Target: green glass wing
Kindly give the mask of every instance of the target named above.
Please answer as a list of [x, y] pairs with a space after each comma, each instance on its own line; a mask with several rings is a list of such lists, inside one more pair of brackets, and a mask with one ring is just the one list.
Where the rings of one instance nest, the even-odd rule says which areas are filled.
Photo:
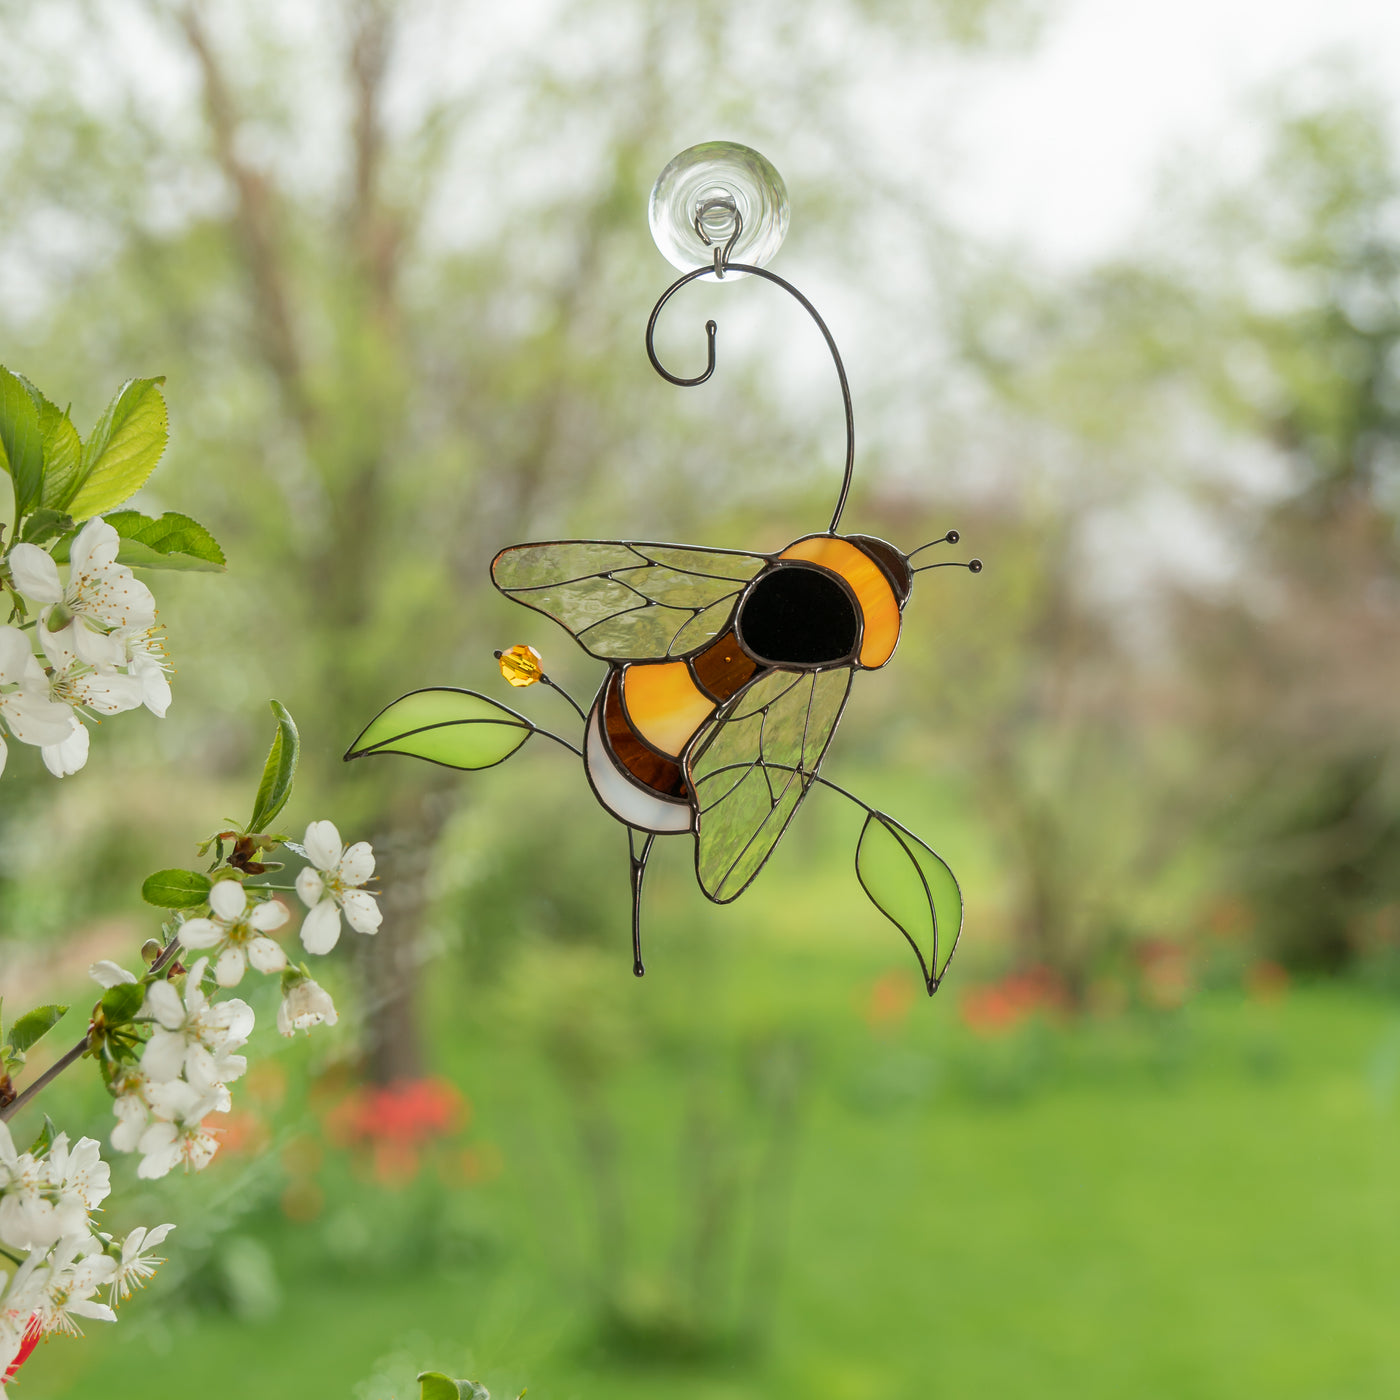
[[849, 668], [801, 673], [774, 671], [757, 678], [728, 702], [694, 746], [686, 761], [687, 778], [697, 806], [696, 871], [701, 888], [712, 901], [726, 903], [738, 897], [761, 869], [812, 784], [843, 708], [852, 682]]
[[492, 579], [504, 595], [551, 618], [571, 633], [587, 653], [606, 661], [678, 658], [701, 649], [727, 629], [743, 586], [768, 563], [766, 556], [741, 552], [632, 542], [564, 541], [514, 546], [502, 551], [492, 563]]
[[957, 945], [963, 922], [963, 902], [960, 888], [952, 872], [939, 855], [900, 824], [883, 813], [870, 812], [862, 830], [856, 850], [856, 873], [869, 898], [903, 933], [918, 957], [930, 995], [937, 990]]
[[527, 741], [536, 727], [524, 716], [478, 693], [452, 688], [430, 688], [409, 693], [385, 708], [364, 730], [344, 756], [346, 761], [374, 754], [392, 753], [413, 756], [456, 769], [473, 770], [491, 767], [509, 757]]

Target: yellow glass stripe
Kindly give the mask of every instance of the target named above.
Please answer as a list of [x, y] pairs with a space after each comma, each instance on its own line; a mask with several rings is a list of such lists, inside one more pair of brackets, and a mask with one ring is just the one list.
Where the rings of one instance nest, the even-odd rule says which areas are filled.
[[885, 664], [893, 653], [900, 634], [900, 611], [894, 591], [884, 573], [870, 556], [848, 541], [832, 536], [816, 536], [796, 542], [779, 557], [805, 560], [817, 564], [838, 574], [850, 585], [860, 607], [864, 626], [859, 662], [862, 666], [873, 669]]
[[622, 680], [623, 703], [628, 719], [641, 737], [661, 752], [678, 757], [701, 724], [713, 714], [716, 704], [696, 686], [685, 661], [664, 663], [634, 663], [624, 670]]

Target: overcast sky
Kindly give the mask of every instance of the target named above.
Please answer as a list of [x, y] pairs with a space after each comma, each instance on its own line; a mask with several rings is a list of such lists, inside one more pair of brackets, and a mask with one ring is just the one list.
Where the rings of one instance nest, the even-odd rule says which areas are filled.
[[972, 230], [1021, 239], [1059, 263], [1097, 256], [1123, 240], [1141, 217], [1153, 177], [1165, 157], [1188, 142], [1215, 140], [1250, 90], [1282, 77], [1324, 51], [1349, 51], [1386, 90], [1400, 94], [1400, 0], [1066, 0], [1036, 51], [1026, 57], [977, 62], [960, 100], [956, 132], [961, 164], [951, 195], [956, 217]]

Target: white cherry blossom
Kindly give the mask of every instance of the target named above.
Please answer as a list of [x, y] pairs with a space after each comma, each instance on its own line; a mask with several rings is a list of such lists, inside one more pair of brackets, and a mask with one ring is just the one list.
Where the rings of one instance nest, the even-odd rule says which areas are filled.
[[9, 552], [8, 561], [12, 580], [22, 595], [47, 606], [40, 617], [55, 633], [72, 627], [72, 647], [85, 662], [103, 667], [124, 664], [126, 657], [122, 638], [110, 635], [117, 629], [145, 629], [155, 623], [155, 602], [147, 586], [134, 578], [131, 569], [116, 562], [120, 541], [115, 529], [100, 518], [93, 518], [78, 532], [71, 544], [69, 583], [64, 587], [51, 554], [32, 544], [18, 544]]
[[44, 1333], [59, 1331], [81, 1336], [81, 1330], [75, 1319], [79, 1317], [114, 1322], [117, 1316], [110, 1306], [93, 1301], [93, 1295], [104, 1285], [110, 1283], [117, 1270], [117, 1261], [104, 1253], [100, 1241], [90, 1236], [85, 1240], [66, 1239], [60, 1242], [44, 1265], [34, 1272], [38, 1285], [32, 1313]]
[[142, 703], [157, 717], [164, 718], [172, 698], [168, 674], [171, 670], [161, 633], [164, 629], [151, 627], [137, 630], [124, 630], [118, 634], [123, 642], [129, 675], [137, 679], [141, 687]]
[[94, 962], [88, 969], [88, 976], [105, 990], [121, 984], [134, 984], [139, 980], [135, 975], [111, 960], [104, 959]]
[[143, 1287], [164, 1259], [155, 1257], [151, 1253], [176, 1226], [168, 1223], [152, 1228], [138, 1227], [129, 1233], [123, 1242], [116, 1272], [111, 1282], [113, 1303], [119, 1298], [123, 1300], [129, 1297], [135, 1288]]
[[210, 893], [211, 918], [191, 918], [180, 927], [179, 938], [183, 945], [193, 950], [212, 950], [216, 957], [215, 974], [220, 986], [231, 987], [239, 984], [249, 963], [258, 971], [265, 973], [280, 972], [288, 963], [280, 945], [265, 935], [287, 923], [289, 911], [275, 899], [256, 903], [249, 907], [245, 890], [237, 880], [223, 880], [216, 883]]
[[148, 1095], [150, 1080], [145, 1074], [129, 1066], [124, 1068], [120, 1076], [113, 1080], [111, 1087], [114, 1093], [113, 1110], [118, 1121], [110, 1135], [110, 1143], [116, 1150], [126, 1153], [135, 1151], [150, 1119]]
[[285, 992], [277, 1014], [277, 1028], [283, 1036], [292, 1037], [298, 1029], [308, 1031], [317, 1024], [336, 1025], [338, 1017], [331, 996], [312, 979], [303, 977]]
[[109, 666], [96, 666], [82, 659], [73, 644], [73, 628], [51, 632], [40, 623], [37, 636], [52, 669], [49, 679], [50, 698], [56, 702], [105, 714], [115, 714], [140, 707], [143, 702], [142, 683], [136, 677], [120, 673]]
[[63, 1196], [75, 1196], [87, 1211], [97, 1210], [110, 1193], [110, 1166], [100, 1157], [100, 1144], [94, 1138], [82, 1137], [70, 1148], [66, 1134], [61, 1133], [54, 1139], [46, 1158], [53, 1187]]
[[44, 1275], [35, 1276], [45, 1257], [43, 1250], [29, 1253], [0, 1291], [0, 1376], [7, 1369], [18, 1353], [23, 1342], [36, 1306], [40, 1301], [44, 1280]]
[[157, 1022], [141, 1058], [141, 1068], [153, 1085], [178, 1079], [182, 1073], [201, 1094], [240, 1077], [246, 1068], [246, 1057], [232, 1053], [245, 1043], [255, 1023], [252, 1008], [239, 999], [210, 1004], [199, 985], [208, 961], [200, 958], [188, 972], [183, 1003], [169, 980], [156, 981], [147, 990], [143, 1014]]
[[46, 745], [40, 750], [44, 763], [55, 776], [63, 777], [79, 771], [87, 761], [90, 740], [88, 732], [75, 710], [87, 710], [102, 714], [115, 714], [139, 707], [142, 702], [142, 682], [133, 676], [122, 674], [107, 666], [95, 666], [82, 659], [73, 645], [75, 629], [69, 626], [56, 633], [48, 631], [41, 623], [37, 633], [52, 671], [48, 679], [50, 700], [70, 708], [71, 726], [68, 736], [59, 743]]
[[89, 754], [90, 738], [87, 728], [75, 714], [70, 716], [70, 732], [64, 740], [56, 744], [46, 744], [41, 749], [41, 757], [48, 770], [56, 777], [67, 777], [79, 771], [85, 766]]
[[140, 1178], [153, 1179], [165, 1176], [176, 1166], [183, 1164], [186, 1170], [202, 1170], [217, 1152], [218, 1142], [204, 1127], [204, 1120], [209, 1113], [227, 1111], [228, 1092], [220, 1084], [211, 1092], [202, 1094], [186, 1081], [176, 1080], [165, 1084], [151, 1086], [150, 1096], [158, 1118], [142, 1134], [137, 1149], [144, 1157], [136, 1172]]
[[0, 1217], [0, 1240], [17, 1249], [45, 1249], [63, 1239], [82, 1239], [90, 1233], [89, 1211], [97, 1209], [110, 1191], [110, 1167], [101, 1160], [98, 1142], [84, 1137], [71, 1147], [66, 1133], [57, 1135], [45, 1156], [17, 1152], [7, 1126], [0, 1124]]
[[210, 1112], [226, 1113], [231, 1109], [231, 1093], [224, 1083], [214, 1083], [206, 1090], [191, 1084], [184, 1079], [148, 1084], [146, 1097], [152, 1114], [157, 1121], [174, 1122], [187, 1117], [193, 1104], [200, 1103], [204, 1104], [201, 1116]]
[[[71, 736], [73, 714], [70, 706], [54, 703], [50, 697], [48, 679], [32, 652], [28, 638], [17, 628], [0, 625], [0, 718], [13, 737], [24, 743], [37, 746], [61, 744]], [[4, 768], [6, 753], [4, 738], [0, 735], [0, 772]]]
[[14, 1249], [46, 1249], [63, 1237], [65, 1225], [72, 1222], [60, 1219], [49, 1189], [48, 1175], [43, 1162], [28, 1153], [14, 1154], [12, 1143], [8, 1143], [9, 1149], [4, 1164], [5, 1181], [0, 1202], [0, 1240]]
[[301, 940], [309, 952], [322, 955], [333, 949], [339, 939], [341, 911], [353, 929], [371, 935], [379, 929], [383, 917], [374, 895], [360, 888], [373, 876], [375, 863], [372, 849], [368, 842], [359, 842], [344, 850], [337, 828], [327, 820], [309, 824], [303, 847], [312, 864], [298, 873], [296, 890], [310, 910], [301, 928]]

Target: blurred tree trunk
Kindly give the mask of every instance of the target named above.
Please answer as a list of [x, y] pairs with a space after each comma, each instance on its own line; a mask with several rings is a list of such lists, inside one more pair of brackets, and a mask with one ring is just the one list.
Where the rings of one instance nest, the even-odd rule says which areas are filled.
[[[382, 677], [352, 663], [373, 620], [377, 570], [396, 543], [385, 493], [398, 445], [409, 438], [411, 351], [404, 341], [400, 283], [402, 252], [423, 211], [393, 208], [385, 193], [384, 95], [401, 11], [387, 0], [354, 0], [346, 6], [345, 75], [351, 101], [349, 182], [331, 259], [343, 293], [325, 363], [308, 366], [291, 289], [296, 283], [290, 221], [270, 183], [239, 154], [243, 120], [220, 53], [197, 3], [180, 11], [180, 25], [202, 80], [211, 147], [232, 195], [229, 233], [241, 258], [256, 313], [257, 349], [307, 455], [327, 485], [328, 527], [302, 561], [299, 586], [307, 597], [322, 598], [323, 658], [316, 691], [337, 697], [337, 712], [365, 719], [382, 705]], [[461, 557], [443, 559], [444, 587], [455, 573], [478, 570], [482, 552], [526, 530], [549, 483], [573, 381], [567, 367], [578, 322], [599, 277], [607, 242], [628, 216], [660, 96], [653, 49], [665, 17], [658, 11], [649, 20], [636, 103], [613, 145], [610, 181], [578, 202], [575, 263], [557, 282], [541, 348], [546, 378], [495, 511], [469, 512], [490, 521], [491, 541], [469, 530]], [[429, 866], [451, 806], [430, 800], [390, 803], [391, 820], [373, 833], [384, 890], [382, 930], [359, 956], [367, 1021], [366, 1072], [377, 1083], [422, 1075], [426, 1061], [420, 1026], [420, 934], [429, 903]]]
[[[241, 256], [256, 310], [257, 346], [310, 460], [324, 464], [330, 522], [317, 549], [304, 556], [301, 587], [324, 601], [325, 663], [318, 688], [324, 693], [354, 696], [368, 716], [374, 705], [348, 659], [371, 623], [376, 560], [385, 554], [388, 517], [383, 496], [384, 475], [392, 469], [390, 444], [404, 440], [408, 381], [397, 296], [402, 225], [383, 197], [383, 98], [394, 38], [394, 8], [385, 0], [361, 0], [347, 7], [346, 65], [353, 153], [337, 257], [346, 299], [330, 355], [332, 384], [312, 390], [298, 334], [298, 310], [292, 303], [288, 222], [269, 183], [239, 155], [240, 114], [220, 55], [198, 4], [188, 5], [180, 14], [181, 26], [200, 72], [212, 148], [233, 197], [230, 232]], [[359, 957], [367, 1022], [366, 1072], [379, 1083], [421, 1076], [426, 1065], [418, 1012], [418, 941], [428, 894], [427, 870], [446, 814], [443, 803], [424, 801], [396, 806], [392, 824], [373, 835], [384, 891], [382, 929]]]

